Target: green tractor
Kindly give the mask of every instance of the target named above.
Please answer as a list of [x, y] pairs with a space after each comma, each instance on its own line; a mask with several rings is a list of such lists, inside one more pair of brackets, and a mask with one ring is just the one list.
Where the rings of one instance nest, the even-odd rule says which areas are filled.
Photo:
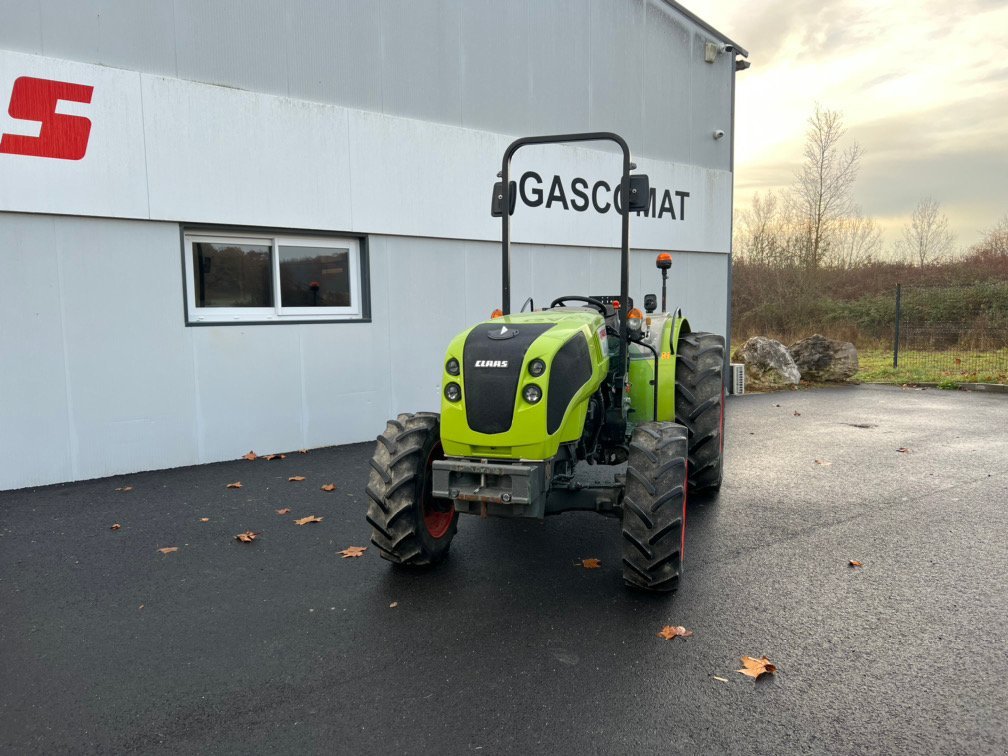
[[[448, 346], [443, 365], [441, 413], [399, 414], [377, 438], [367, 489], [372, 541], [384, 558], [398, 565], [427, 566], [446, 558], [460, 515], [538, 518], [576, 509], [622, 518], [622, 573], [626, 585], [654, 593], [675, 591], [682, 569], [687, 493], [717, 490], [721, 485], [724, 418], [724, 339], [716, 334], [693, 332], [681, 312], [667, 313], [665, 288], [671, 256], [659, 254], [657, 264], [662, 274], [662, 311], [654, 294], [645, 296], [645, 316], [629, 297], [629, 213], [644, 209], [649, 201], [649, 177], [634, 173], [627, 143], [615, 133], [596, 133], [519, 138], [506, 149], [491, 212], [502, 219], [502, 310], [457, 335]], [[623, 152], [623, 174], [615, 199], [622, 219], [621, 280], [619, 295], [557, 297], [546, 310], [510, 313], [510, 220], [517, 192], [508, 174], [514, 152], [529, 144], [614, 141]]]

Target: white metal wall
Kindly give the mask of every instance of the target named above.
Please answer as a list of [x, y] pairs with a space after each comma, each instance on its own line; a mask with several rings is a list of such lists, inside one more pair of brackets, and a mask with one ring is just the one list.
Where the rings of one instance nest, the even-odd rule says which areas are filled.
[[[631, 236], [639, 248], [677, 250], [671, 279], [670, 304], [684, 308], [696, 328], [725, 333], [730, 232], [733, 55], [705, 64], [702, 47], [713, 35], [660, 0], [286, 0], [0, 0], [0, 132], [33, 136], [38, 125], [7, 116], [7, 100], [16, 77], [31, 76], [94, 86], [91, 104], [61, 101], [58, 112], [87, 117], [92, 124], [87, 156], [79, 161], [0, 156], [0, 489], [234, 458], [248, 450], [286, 450], [371, 439], [390, 414], [437, 407], [442, 351], [450, 336], [499, 306], [499, 227], [488, 216], [489, 188], [508, 135], [608, 129], [623, 134], [654, 186], [691, 191], [688, 220], [633, 218]], [[185, 327], [179, 223], [197, 222], [369, 234], [372, 323]], [[617, 216], [521, 207], [515, 225], [512, 270], [513, 307], [531, 294], [540, 306], [561, 293], [615, 293], [618, 283]], [[612, 154], [567, 150], [546, 157], [528, 150], [515, 161], [539, 168], [547, 184], [552, 173], [612, 179]], [[651, 251], [637, 251], [630, 267], [632, 296], [660, 290]]]
[[0, 0], [0, 48], [110, 66], [514, 135], [609, 129], [623, 134], [641, 156], [728, 170], [729, 156], [709, 139], [713, 128], [725, 129], [730, 144], [733, 55], [721, 55], [714, 64], [703, 63], [703, 45], [713, 37], [660, 0], [239, 0]]
[[[0, 290], [0, 490], [142, 470], [231, 459], [251, 449], [264, 453], [371, 439], [396, 412], [438, 408], [442, 351], [450, 337], [499, 305], [500, 247], [492, 243], [381, 236], [370, 237], [373, 322], [254, 326], [184, 327], [180, 227], [172, 223], [0, 213], [0, 246], [5, 274]], [[610, 249], [519, 245], [514, 250], [511, 270], [515, 308], [530, 294], [540, 307], [562, 293], [618, 293], [618, 253]], [[676, 254], [670, 279], [670, 305], [684, 307], [696, 328], [724, 332], [726, 255]], [[660, 288], [652, 251], [633, 254], [631, 294], [636, 298]]]

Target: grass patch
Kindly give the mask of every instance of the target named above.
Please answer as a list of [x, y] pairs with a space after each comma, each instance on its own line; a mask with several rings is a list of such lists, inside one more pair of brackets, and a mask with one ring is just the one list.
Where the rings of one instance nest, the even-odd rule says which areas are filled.
[[901, 351], [899, 360], [900, 366], [896, 370], [892, 366], [892, 350], [866, 349], [858, 351], [859, 371], [855, 378], [864, 382], [900, 384], [913, 383], [932, 383], [944, 388], [953, 388], [960, 383], [1008, 383], [1008, 349], [983, 352], [955, 352]]

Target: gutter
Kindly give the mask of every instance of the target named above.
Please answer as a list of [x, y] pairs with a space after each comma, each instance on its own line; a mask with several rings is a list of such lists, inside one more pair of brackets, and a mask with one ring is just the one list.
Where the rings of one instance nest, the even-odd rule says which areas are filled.
[[674, 0], [662, 0], [665, 4], [684, 16], [701, 28], [724, 43], [724, 51], [735, 54], [744, 58], [749, 58], [749, 52], [744, 48], [700, 18], [679, 3]]

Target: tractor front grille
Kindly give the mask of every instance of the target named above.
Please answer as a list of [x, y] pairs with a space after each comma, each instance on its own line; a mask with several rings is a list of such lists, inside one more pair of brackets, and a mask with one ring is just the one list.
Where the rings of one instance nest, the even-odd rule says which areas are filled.
[[[494, 434], [508, 431], [511, 427], [524, 356], [534, 340], [554, 326], [550, 323], [520, 323], [512, 325], [495, 325], [483, 324], [474, 328], [466, 338], [463, 353], [463, 396], [468, 424], [471, 430], [482, 433]], [[502, 328], [514, 335], [502, 338]]]

